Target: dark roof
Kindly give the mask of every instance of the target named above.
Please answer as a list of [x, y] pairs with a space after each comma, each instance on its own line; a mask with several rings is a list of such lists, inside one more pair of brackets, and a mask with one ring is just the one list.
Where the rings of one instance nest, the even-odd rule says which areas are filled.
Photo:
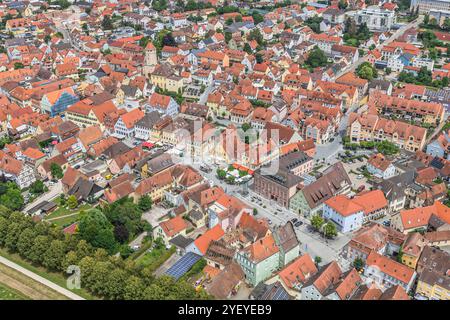
[[255, 300], [293, 300], [294, 298], [288, 294], [288, 293], [284, 288], [280, 282], [281, 281], [277, 281], [268, 285], [263, 282], [260, 282], [251, 293], [250, 297]]
[[302, 151], [294, 151], [288, 153], [284, 155], [279, 158], [280, 163], [280, 167], [290, 171], [295, 168], [306, 162], [310, 161], [312, 158]]
[[119, 155], [125, 153], [130, 150], [131, 150], [131, 148], [121, 141], [120, 141], [106, 149], [103, 153], [101, 153], [110, 158], [114, 158]]
[[335, 195], [342, 191], [342, 184], [351, 185], [350, 179], [343, 166], [341, 162], [338, 162], [324, 171], [324, 175], [314, 182], [304, 187], [302, 191], [310, 208], [314, 208]]
[[51, 210], [57, 206], [55, 203], [46, 201], [43, 201], [41, 202], [28, 210], [27, 209], [27, 213], [32, 214], [33, 214], [39, 211], [47, 212]]
[[72, 188], [68, 190], [68, 194], [71, 195], [75, 195], [75, 196], [79, 201], [81, 200], [86, 201], [90, 195], [91, 196], [92, 196], [103, 189], [102, 188], [93, 182], [80, 177], [76, 182]]
[[275, 231], [275, 237], [278, 247], [282, 248], [284, 252], [287, 252], [299, 245], [299, 241], [296, 235], [292, 222], [289, 221], [283, 226], [278, 227]]
[[194, 241], [193, 239], [184, 237], [184, 236], [180, 234], [170, 240], [169, 241], [169, 242], [177, 247], [184, 249], [190, 244]]
[[145, 116], [137, 122], [135, 126], [139, 127], [143, 127], [149, 129], [153, 128], [154, 124], [158, 122], [161, 118], [161, 116], [159, 112], [157, 111], [152, 111], [152, 112], [145, 114]]

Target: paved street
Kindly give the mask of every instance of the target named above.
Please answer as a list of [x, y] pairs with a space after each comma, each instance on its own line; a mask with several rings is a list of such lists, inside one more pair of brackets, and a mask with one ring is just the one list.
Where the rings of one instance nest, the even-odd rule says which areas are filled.
[[[348, 262], [342, 260], [338, 255], [342, 248], [349, 240], [351, 235], [340, 233], [334, 240], [327, 240], [317, 233], [309, 231], [309, 220], [279, 206], [272, 201], [265, 199], [250, 191], [249, 195], [245, 197], [238, 192], [234, 192], [233, 195], [237, 197], [249, 206], [254, 207], [258, 210], [257, 218], [263, 218], [270, 219], [274, 225], [283, 225], [291, 219], [296, 218], [302, 221], [303, 225], [295, 228], [299, 240], [302, 244], [301, 247], [301, 251], [310, 254], [313, 259], [317, 256], [322, 257], [322, 264], [325, 264], [337, 259], [345, 270], [348, 266]], [[253, 196], [262, 200], [251, 202], [252, 196]], [[277, 210], [279, 208], [281, 212]]]
[[84, 298], [58, 285], [32, 272], [7, 259], [1, 256], [0, 257], [0, 263], [1, 263], [17, 271], [22, 273], [32, 279], [48, 287], [69, 298], [73, 300], [85, 300]]
[[[403, 26], [397, 30], [385, 41], [377, 46], [376, 49], [380, 49], [384, 46], [396, 40], [402, 35], [403, 35], [405, 31], [412, 27], [417, 27], [423, 20], [423, 16], [419, 16], [419, 18]], [[332, 82], [333, 81], [341, 76], [346, 73], [352, 71], [356, 70], [356, 68], [364, 62], [366, 62], [368, 57], [367, 55], [366, 55], [358, 59], [356, 63], [352, 64], [349, 68], [344, 69], [334, 77], [332, 78]]]

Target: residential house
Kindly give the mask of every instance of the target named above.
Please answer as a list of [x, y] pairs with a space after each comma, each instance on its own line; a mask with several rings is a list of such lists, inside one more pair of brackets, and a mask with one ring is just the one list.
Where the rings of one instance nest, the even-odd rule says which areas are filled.
[[413, 269], [385, 256], [384, 256], [372, 251], [367, 258], [364, 274], [367, 278], [373, 281], [383, 288], [388, 289], [393, 286], [400, 285], [407, 292], [410, 290], [415, 280], [417, 274]]

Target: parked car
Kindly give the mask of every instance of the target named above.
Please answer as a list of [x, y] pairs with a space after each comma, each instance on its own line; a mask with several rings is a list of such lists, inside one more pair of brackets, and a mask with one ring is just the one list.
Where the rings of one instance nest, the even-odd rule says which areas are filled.
[[357, 179], [362, 179], [364, 176], [361, 174], [360, 173], [357, 177]]
[[296, 227], [298, 227], [302, 225], [304, 223], [302, 221], [298, 221], [293, 225]]
[[295, 218], [291, 219], [291, 221], [294, 225], [298, 220], [298, 218]]
[[365, 185], [360, 185], [362, 186], [358, 187], [357, 191], [358, 193], [364, 190], [365, 189]]

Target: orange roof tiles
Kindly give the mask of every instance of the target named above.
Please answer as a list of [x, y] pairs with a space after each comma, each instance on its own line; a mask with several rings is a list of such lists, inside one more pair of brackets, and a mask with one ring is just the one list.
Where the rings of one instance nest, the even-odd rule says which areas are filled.
[[218, 240], [225, 234], [223, 230], [220, 225], [221, 224], [217, 224], [217, 225], [207, 231], [202, 235], [195, 240], [194, 243], [199, 250], [203, 255], [207, 253], [206, 252], [212, 240]]
[[245, 248], [244, 247], [244, 252], [248, 253], [249, 257], [252, 262], [258, 263], [266, 259], [279, 252], [279, 248], [276, 244], [272, 234], [271, 234], [257, 241]]
[[341, 215], [344, 216], [348, 216], [364, 210], [364, 208], [360, 205], [352, 200], [343, 195], [338, 195], [336, 196], [331, 198], [325, 201], [325, 204], [332, 208], [336, 211]]
[[404, 283], [408, 284], [411, 280], [414, 275], [414, 269], [408, 267], [402, 264], [387, 257], [381, 255], [374, 251], [372, 251], [367, 258], [366, 265], [378, 267], [380, 271]]
[[311, 258], [309, 254], [305, 254], [299, 257], [280, 271], [278, 275], [287, 287], [291, 288], [295, 288], [299, 285], [303, 285], [309, 278], [318, 272], [318, 270], [315, 264]]
[[176, 235], [187, 228], [189, 226], [188, 225], [185, 219], [180, 215], [169, 220], [161, 222], [160, 226], [164, 232], [168, 237], [172, 237]]
[[435, 215], [445, 222], [450, 224], [450, 208], [438, 201], [436, 201], [433, 205], [425, 207], [421, 207], [407, 210], [400, 211], [400, 216], [403, 227], [406, 230], [422, 227], [427, 225], [431, 216], [431, 215]]

